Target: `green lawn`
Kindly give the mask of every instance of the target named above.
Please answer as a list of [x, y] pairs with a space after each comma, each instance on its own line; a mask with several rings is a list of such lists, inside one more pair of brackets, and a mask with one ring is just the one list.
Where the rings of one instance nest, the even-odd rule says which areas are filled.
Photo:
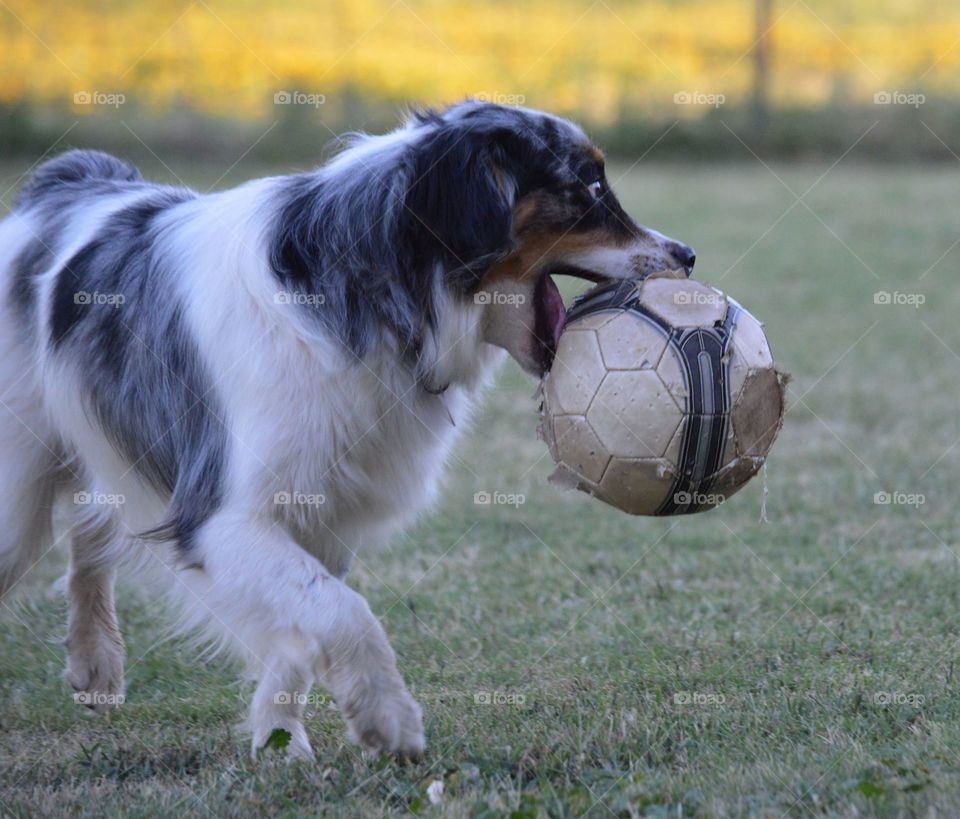
[[[252, 764], [239, 726], [251, 691], [226, 660], [207, 660], [167, 635], [169, 620], [131, 584], [121, 590], [119, 610], [128, 645], [127, 702], [109, 721], [87, 717], [62, 679], [65, 605], [47, 590], [66, 560], [58, 553], [30, 573], [27, 593], [1, 615], [0, 650], [0, 815], [284, 815], [623, 816], [960, 816], [960, 550], [960, 413], [960, 288], [957, 284], [960, 167], [857, 166], [854, 153], [839, 165], [683, 167], [641, 163], [615, 183], [629, 212], [698, 249], [697, 275], [726, 289], [766, 323], [779, 363], [792, 374], [787, 422], [768, 464], [768, 524], [760, 523], [761, 478], [715, 512], [672, 520], [630, 518], [580, 494], [563, 493], [546, 482], [551, 465], [535, 435], [534, 384], [509, 364], [453, 462], [440, 506], [388, 550], [358, 564], [350, 579], [384, 620], [411, 690], [424, 707], [429, 752], [417, 765], [365, 759], [346, 740], [334, 707], [319, 700], [307, 722], [317, 761], [289, 764], [274, 753]], [[527, 501], [518, 507], [473, 505], [479, 490], [522, 493]], [[879, 291], [926, 295], [922, 306], [874, 304]], [[168, 163], [187, 179], [213, 182], [221, 171]], [[922, 495], [923, 503], [874, 503], [877, 492]], [[442, 805], [431, 805], [425, 791], [437, 779], [445, 784]], [[0, 179], [11, 185], [20, 169], [6, 166]], [[240, 167], [231, 181], [263, 170]], [[488, 691], [507, 703], [482, 703]]]

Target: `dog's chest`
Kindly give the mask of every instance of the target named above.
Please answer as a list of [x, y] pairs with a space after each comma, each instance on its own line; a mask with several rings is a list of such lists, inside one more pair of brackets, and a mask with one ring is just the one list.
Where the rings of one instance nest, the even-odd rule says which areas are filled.
[[335, 571], [355, 552], [372, 543], [382, 542], [408, 523], [434, 499], [445, 462], [468, 417], [475, 395], [456, 388], [436, 397], [416, 389], [362, 378], [350, 389], [340, 389], [314, 404], [309, 421], [301, 426], [303, 439], [273, 466], [288, 488], [276, 491], [289, 493], [278, 507], [279, 516], [303, 545]]

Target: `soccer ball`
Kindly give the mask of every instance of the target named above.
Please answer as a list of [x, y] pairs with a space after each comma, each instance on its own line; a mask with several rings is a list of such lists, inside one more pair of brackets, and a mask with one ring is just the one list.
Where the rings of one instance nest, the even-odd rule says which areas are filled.
[[554, 363], [542, 382], [541, 433], [558, 468], [550, 478], [563, 486], [578, 488], [628, 513], [640, 515], [677, 515], [712, 509], [738, 490], [761, 468], [783, 422], [786, 378], [775, 366], [761, 323], [735, 301], [704, 283], [663, 275], [641, 280], [625, 280], [590, 290], [572, 306], [557, 346]]

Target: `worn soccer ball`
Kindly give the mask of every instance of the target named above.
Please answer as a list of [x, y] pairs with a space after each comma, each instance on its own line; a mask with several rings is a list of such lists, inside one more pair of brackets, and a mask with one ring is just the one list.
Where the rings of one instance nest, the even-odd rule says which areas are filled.
[[590, 290], [573, 305], [559, 340], [553, 364], [542, 385], [542, 435], [558, 468], [550, 478], [563, 486], [578, 488], [626, 512], [639, 515], [671, 515], [692, 513], [715, 507], [740, 489], [762, 467], [783, 422], [786, 377], [776, 368], [762, 324], [734, 300], [700, 281], [663, 276], [623, 281]]

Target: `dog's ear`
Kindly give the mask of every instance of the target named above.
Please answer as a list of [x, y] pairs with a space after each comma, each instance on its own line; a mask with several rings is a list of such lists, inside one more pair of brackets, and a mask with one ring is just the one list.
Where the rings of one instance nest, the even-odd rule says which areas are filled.
[[404, 203], [405, 234], [413, 243], [411, 250], [415, 261], [440, 262], [451, 277], [467, 289], [478, 282], [481, 275], [491, 264], [510, 250], [512, 245], [512, 210], [516, 196], [516, 185], [503, 144], [496, 131], [474, 128], [467, 123], [443, 124], [415, 147], [413, 165]]

